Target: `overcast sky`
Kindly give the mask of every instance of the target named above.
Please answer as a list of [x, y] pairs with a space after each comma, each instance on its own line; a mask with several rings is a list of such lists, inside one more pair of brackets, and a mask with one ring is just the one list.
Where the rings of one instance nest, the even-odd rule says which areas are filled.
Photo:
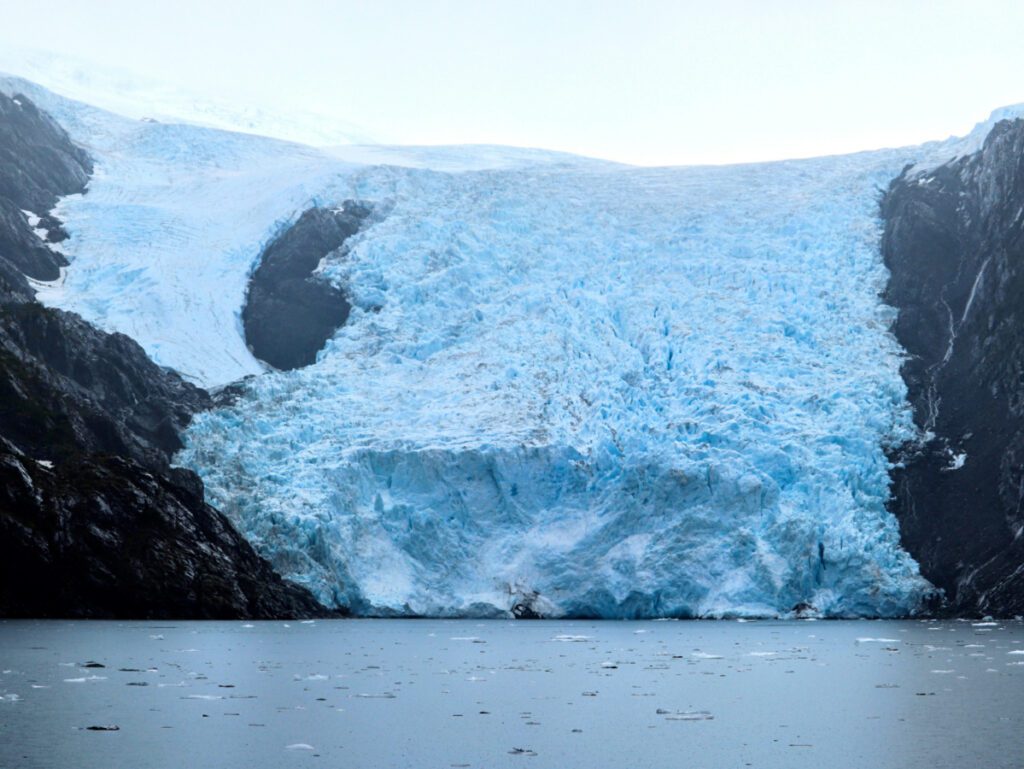
[[364, 128], [373, 138], [398, 143], [496, 143], [549, 148], [643, 164], [716, 163], [808, 156], [914, 143], [966, 132], [996, 107], [1024, 101], [1024, 2], [772, 1], [701, 2], [526, 0], [505, 1], [375, 0], [371, 2], [187, 0], [48, 0], [44, 7], [26, 0], [0, 0], [0, 44], [61, 52], [98, 65], [132, 71], [206, 96], [227, 95], [278, 110], [306, 108]]

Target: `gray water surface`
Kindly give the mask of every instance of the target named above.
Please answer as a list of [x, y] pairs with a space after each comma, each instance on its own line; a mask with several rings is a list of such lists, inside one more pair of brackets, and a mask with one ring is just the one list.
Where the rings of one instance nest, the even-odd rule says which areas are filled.
[[[634, 767], [934, 768], [1024, 767], [1024, 628], [1020, 622], [560, 622], [356, 620], [311, 622], [0, 622], [0, 767], [82, 768], [278, 767], [525, 767], [630, 769]], [[118, 731], [89, 731], [89, 726], [118, 726]]]

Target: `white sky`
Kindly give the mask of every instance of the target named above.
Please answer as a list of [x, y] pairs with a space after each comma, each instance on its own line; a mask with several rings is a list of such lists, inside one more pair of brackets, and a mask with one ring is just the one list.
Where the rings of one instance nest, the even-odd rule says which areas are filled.
[[373, 0], [368, 2], [313, 0], [173, 0], [0, 0], [0, 53], [15, 46], [60, 52], [103, 67], [126, 70], [203, 95], [227, 95], [277, 111], [311, 110], [360, 127], [377, 140], [408, 144], [493, 143], [541, 147], [643, 164], [716, 163], [808, 156], [914, 143], [964, 133], [996, 107], [1024, 101], [1024, 2], [764, 0], [757, 1], [557, 0]]

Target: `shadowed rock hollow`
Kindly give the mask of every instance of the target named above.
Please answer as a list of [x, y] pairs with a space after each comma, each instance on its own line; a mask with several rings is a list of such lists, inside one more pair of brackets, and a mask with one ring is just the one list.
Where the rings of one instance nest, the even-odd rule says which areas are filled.
[[347, 200], [340, 208], [315, 207], [304, 212], [300, 218], [267, 246], [254, 273], [242, 317], [247, 341], [255, 356], [279, 369], [290, 370], [311, 364], [326, 342], [348, 317], [351, 307], [342, 290], [319, 278], [315, 273], [322, 259], [343, 246], [348, 238], [357, 233], [371, 212], [369, 207]]

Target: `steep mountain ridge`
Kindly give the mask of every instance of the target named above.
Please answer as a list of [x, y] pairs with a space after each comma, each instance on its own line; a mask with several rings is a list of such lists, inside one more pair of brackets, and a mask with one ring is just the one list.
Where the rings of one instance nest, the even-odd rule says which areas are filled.
[[5, 258], [0, 274], [6, 289], [28, 300], [32, 295], [22, 275], [39, 280], [56, 280], [67, 261], [52, 245], [67, 237], [58, 221], [49, 215], [57, 201], [56, 189], [69, 194], [82, 193], [93, 169], [91, 160], [83, 150], [68, 141], [65, 133], [26, 97], [20, 94], [9, 97], [0, 94], [0, 226], [0, 253]]
[[24, 95], [0, 96], [0, 199], [14, 215], [0, 218], [0, 441], [0, 616], [204, 617], [317, 615], [324, 610], [303, 588], [284, 582], [216, 510], [204, 503], [202, 482], [192, 472], [170, 466], [170, 456], [182, 446], [179, 435], [196, 411], [212, 404], [207, 393], [150, 361], [140, 346], [124, 335], [103, 333], [73, 314], [39, 306], [24, 272], [40, 280], [60, 278], [54, 271], [67, 262], [42, 239], [60, 228], [51, 216], [45, 229], [35, 211], [48, 212], [60, 196], [83, 192], [93, 167], [90, 158]]
[[902, 371], [923, 437], [899, 451], [892, 508], [900, 519], [904, 542], [931, 581], [945, 590], [952, 612], [1008, 614], [1024, 613], [1024, 286], [1024, 119], [997, 122], [978, 151], [937, 167], [903, 174], [891, 184], [881, 207], [887, 224], [881, 247], [892, 276], [885, 298], [900, 310], [894, 331], [908, 355]]

